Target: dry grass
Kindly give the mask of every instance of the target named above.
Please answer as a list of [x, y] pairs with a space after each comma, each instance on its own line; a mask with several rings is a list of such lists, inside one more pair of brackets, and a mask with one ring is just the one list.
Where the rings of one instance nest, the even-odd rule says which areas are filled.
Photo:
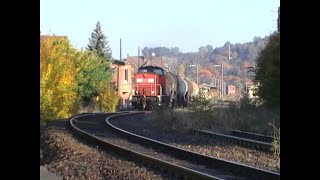
[[267, 135], [273, 135], [274, 131], [273, 127], [269, 126], [268, 123], [273, 123], [276, 127], [280, 127], [280, 110], [272, 109], [268, 109], [262, 106], [256, 106], [245, 100], [237, 103], [230, 104], [226, 107], [220, 107], [214, 106], [210, 100], [206, 100], [200, 97], [191, 102], [189, 108], [167, 109], [160, 109], [152, 113], [155, 115], [151, 117], [151, 120], [166, 129], [179, 130], [183, 131], [191, 128], [200, 129], [205, 129], [210, 130], [216, 127], [221, 127], [229, 129], [233, 129], [255, 133]]
[[275, 125], [271, 123], [267, 124], [271, 126], [274, 128], [274, 141], [272, 143], [273, 146], [272, 146], [271, 150], [274, 154], [274, 156], [279, 157], [280, 157], [280, 127], [278, 128], [274, 126]]
[[271, 122], [275, 122], [275, 125], [278, 126], [280, 125], [280, 111], [275, 109], [268, 109], [262, 106], [258, 106], [245, 104], [231, 104], [228, 108], [222, 109], [216, 109], [214, 112], [215, 125], [220, 126], [231, 129], [234, 129], [256, 133], [268, 135], [273, 135], [273, 128], [267, 125]]
[[[218, 127], [224, 129], [231, 129], [255, 133], [271, 136], [273, 136], [275, 140], [272, 144], [274, 145], [271, 150], [275, 156], [280, 158], [280, 109], [272, 109], [257, 105], [245, 99], [241, 101], [230, 104], [226, 107], [216, 106], [210, 100], [206, 100], [201, 97], [199, 97], [193, 101], [188, 108], [168, 109], [160, 109], [154, 112], [153, 111], [153, 116], [149, 116], [152, 123], [169, 130], [184, 131], [184, 132], [190, 129], [199, 129], [212, 130], [216, 131]], [[221, 104], [221, 102], [217, 102]]]

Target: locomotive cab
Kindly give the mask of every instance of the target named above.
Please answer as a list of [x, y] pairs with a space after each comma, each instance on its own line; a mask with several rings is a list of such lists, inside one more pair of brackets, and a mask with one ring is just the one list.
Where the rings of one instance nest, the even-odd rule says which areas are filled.
[[162, 68], [158, 67], [151, 66], [147, 66], [145, 67], [141, 67], [138, 69], [138, 73], [136, 74], [151, 73], [159, 75], [164, 75], [164, 70]]

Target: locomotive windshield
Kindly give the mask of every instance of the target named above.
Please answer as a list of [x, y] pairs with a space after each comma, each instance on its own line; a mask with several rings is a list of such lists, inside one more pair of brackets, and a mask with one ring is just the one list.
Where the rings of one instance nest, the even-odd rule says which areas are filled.
[[138, 72], [139, 73], [143, 73], [150, 72], [160, 75], [164, 75], [163, 69], [155, 67], [143, 67], [139, 69]]

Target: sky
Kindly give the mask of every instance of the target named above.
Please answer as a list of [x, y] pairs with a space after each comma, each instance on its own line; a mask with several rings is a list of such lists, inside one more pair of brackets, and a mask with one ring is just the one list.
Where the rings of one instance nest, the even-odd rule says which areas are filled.
[[159, 46], [172, 47], [179, 47], [180, 51], [185, 52], [196, 52], [201, 46], [212, 45], [214, 48], [223, 46], [227, 41], [232, 44], [250, 42], [255, 36], [264, 37], [269, 35], [277, 29], [278, 8], [280, 5], [280, 0], [172, 0], [40, 0], [40, 28], [41, 34], [58, 35], [67, 36], [75, 48], [80, 49], [86, 47], [97, 22], [100, 21], [103, 32], [106, 36], [112, 51], [112, 56], [118, 60], [120, 57], [120, 38], [122, 46], [122, 59], [127, 57], [127, 54], [134, 56], [138, 56], [138, 45], [141, 51], [145, 47], [155, 47]]

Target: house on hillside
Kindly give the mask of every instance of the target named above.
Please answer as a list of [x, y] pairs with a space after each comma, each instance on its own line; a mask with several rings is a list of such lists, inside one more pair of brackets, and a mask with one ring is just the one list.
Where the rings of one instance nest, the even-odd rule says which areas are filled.
[[137, 72], [139, 67], [144, 66], [142, 65], [146, 64], [147, 61], [146, 60], [143, 56], [128, 56], [125, 60], [124, 58], [124, 62], [127, 64], [130, 64], [132, 66], [133, 72], [134, 73], [136, 73]]
[[258, 97], [257, 93], [259, 84], [258, 82], [254, 82], [250, 81], [252, 82], [246, 82], [245, 87], [245, 91], [249, 98], [250, 99], [254, 99], [258, 98]]
[[219, 91], [217, 86], [206, 84], [202, 84], [201, 86], [200, 84], [200, 89], [203, 94], [204, 92], [205, 97], [208, 99], [214, 99], [219, 97]]

